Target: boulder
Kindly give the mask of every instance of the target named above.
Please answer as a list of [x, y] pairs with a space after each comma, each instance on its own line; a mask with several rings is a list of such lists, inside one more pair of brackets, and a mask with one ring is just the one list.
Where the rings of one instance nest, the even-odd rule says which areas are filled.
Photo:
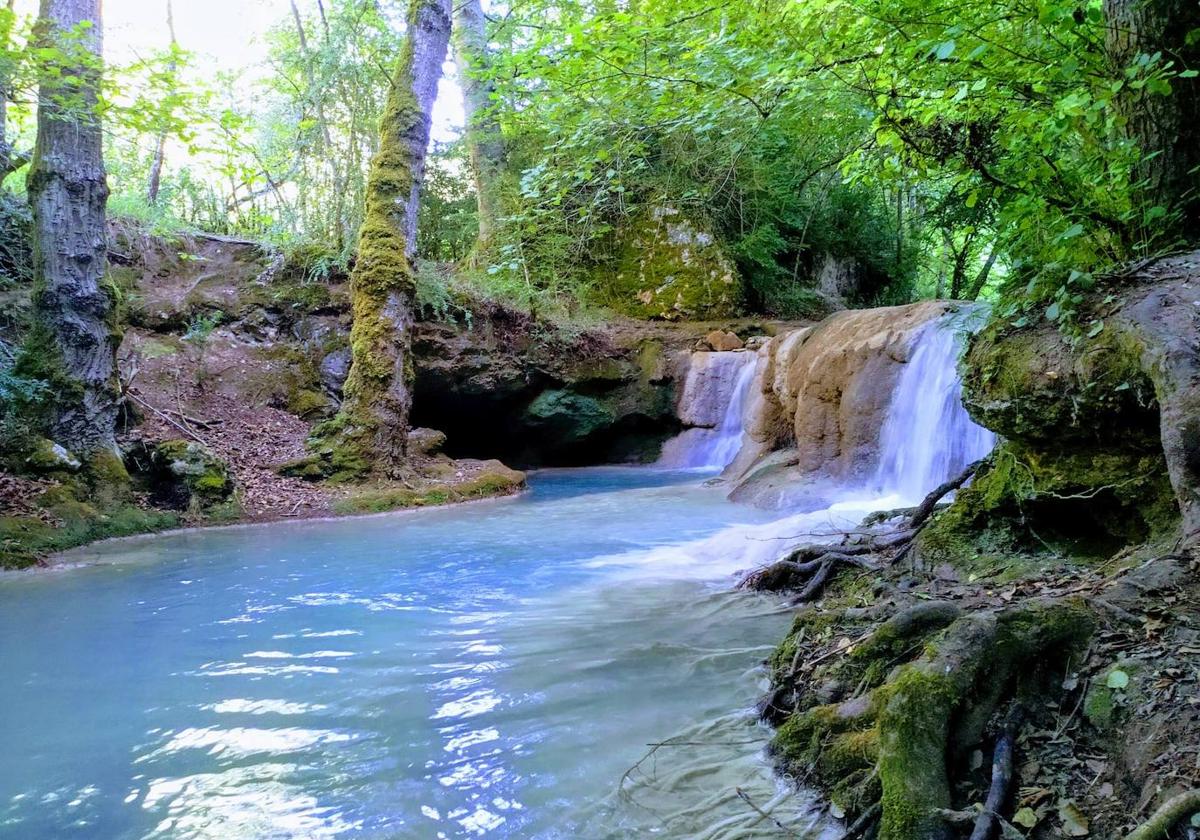
[[431, 456], [439, 453], [447, 441], [447, 437], [445, 433], [437, 430], [425, 428], [414, 428], [409, 431], [408, 438], [409, 454]]
[[32, 452], [26, 459], [26, 464], [31, 472], [43, 474], [59, 472], [77, 472], [82, 466], [81, 461], [63, 446], [50, 440], [42, 438], [37, 441]]
[[745, 344], [734, 332], [722, 330], [714, 330], [707, 334], [703, 340], [703, 344], [713, 351], [722, 352], [739, 350], [744, 348]]
[[658, 205], [620, 232], [620, 255], [615, 273], [599, 279], [599, 302], [621, 313], [635, 317], [671, 320], [714, 320], [735, 315], [742, 299], [742, 283], [735, 267], [705, 221], [669, 205]]
[[319, 368], [319, 375], [321, 383], [331, 393], [340, 394], [350, 371], [352, 356], [350, 347], [343, 347], [330, 352], [322, 358]]
[[207, 447], [195, 441], [181, 439], [165, 441], [153, 446], [149, 454], [149, 473], [156, 500], [164, 506], [176, 509], [198, 511], [226, 501], [233, 493], [234, 485], [227, 466]]

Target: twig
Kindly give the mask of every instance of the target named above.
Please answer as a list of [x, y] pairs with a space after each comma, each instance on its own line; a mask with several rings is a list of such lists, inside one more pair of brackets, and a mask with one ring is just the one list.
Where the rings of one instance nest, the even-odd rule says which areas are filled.
[[168, 423], [181, 431], [196, 441], [206, 446], [210, 446], [207, 442], [193, 430], [172, 418], [170, 415], [152, 405], [131, 391], [125, 394], [139, 405], [151, 411]]
[[854, 840], [864, 835], [869, 827], [880, 815], [882, 808], [881, 802], [877, 802], [859, 816], [857, 820], [847, 828], [846, 832], [841, 836], [840, 840]]
[[740, 787], [735, 789], [738, 796], [740, 798], [764, 819], [768, 820], [790, 837], [796, 837], [795, 833], [791, 831], [781, 822], [770, 815], [753, 802], [748, 795]]

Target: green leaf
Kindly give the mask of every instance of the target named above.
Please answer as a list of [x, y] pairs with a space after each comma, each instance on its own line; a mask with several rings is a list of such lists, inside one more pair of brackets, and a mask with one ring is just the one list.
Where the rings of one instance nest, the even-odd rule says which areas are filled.
[[944, 61], [950, 58], [953, 54], [956, 48], [956, 41], [952, 39], [939, 44], [934, 50], [934, 54], [938, 60]]
[[1012, 821], [1016, 824], [1028, 829], [1031, 829], [1037, 825], [1039, 821], [1038, 817], [1031, 807], [1023, 807], [1014, 814]]
[[1111, 689], [1118, 690], [1125, 689], [1129, 683], [1129, 677], [1126, 672], [1118, 669], [1113, 669], [1109, 674], [1106, 680], [1106, 686]]

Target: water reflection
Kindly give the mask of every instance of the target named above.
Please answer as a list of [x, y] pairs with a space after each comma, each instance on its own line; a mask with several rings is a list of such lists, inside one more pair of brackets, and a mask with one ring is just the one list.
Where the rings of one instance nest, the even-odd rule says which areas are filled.
[[[696, 554], [673, 556], [657, 576], [652, 548], [703, 540], [729, 524], [762, 522], [762, 514], [730, 505], [691, 476], [601, 471], [549, 475], [523, 500], [406, 516], [190, 534], [124, 548], [140, 562], [0, 582], [0, 728], [0, 837], [37, 840], [75, 835], [119, 840], [368, 837], [523, 838], [766, 837], [775, 832], [735, 795], [739, 786], [792, 830], [812, 821], [807, 801], [780, 793], [760, 750], [766, 736], [747, 711], [762, 688], [757, 666], [789, 620], [777, 602], [727, 591], [726, 564], [706, 569]], [[652, 743], [677, 742], [639, 764]]]

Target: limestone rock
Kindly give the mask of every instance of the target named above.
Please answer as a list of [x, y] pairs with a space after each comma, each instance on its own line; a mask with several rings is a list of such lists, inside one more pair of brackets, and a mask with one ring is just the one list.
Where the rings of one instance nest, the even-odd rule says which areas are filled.
[[719, 352], [731, 351], [743, 349], [745, 343], [736, 334], [729, 331], [721, 330], [714, 330], [706, 335], [702, 342], [709, 349]]
[[445, 433], [437, 430], [425, 428], [415, 428], [410, 430], [408, 437], [408, 445], [410, 454], [417, 454], [429, 456], [439, 453], [446, 442], [447, 438]]
[[[774, 337], [759, 353], [765, 358], [756, 375], [747, 411], [746, 444], [729, 473], [743, 476], [765, 453], [790, 449], [787, 468], [777, 466], [759, 476], [768, 477], [772, 494], [780, 483], [824, 477], [844, 482], [863, 477], [877, 462], [879, 434], [891, 401], [893, 387], [911, 349], [915, 335], [932, 320], [946, 313], [953, 304], [932, 301], [904, 306], [839, 312], [816, 325]], [[740, 498], [755, 499], [753, 488], [743, 487], [736, 491]], [[788, 476], [780, 476], [780, 469], [787, 469]]]
[[636, 317], [675, 320], [685, 319], [698, 320], [724, 318], [736, 314], [742, 295], [742, 285], [738, 272], [705, 222], [667, 204], [653, 208], [622, 233], [622, 249], [616, 273], [601, 281], [600, 302], [623, 314]]

